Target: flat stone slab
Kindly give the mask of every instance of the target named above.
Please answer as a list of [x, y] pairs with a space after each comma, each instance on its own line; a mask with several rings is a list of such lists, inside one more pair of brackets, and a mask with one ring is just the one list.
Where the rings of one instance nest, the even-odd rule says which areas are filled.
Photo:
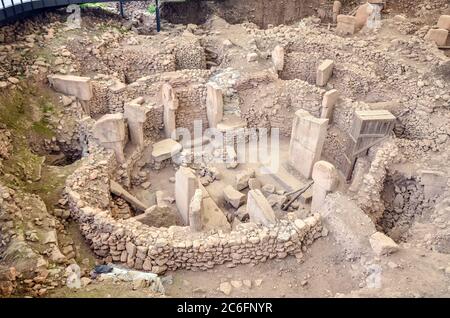
[[58, 92], [68, 95], [75, 96], [81, 100], [90, 100], [93, 96], [92, 85], [89, 77], [82, 77], [71, 75], [63, 75], [55, 74], [53, 75], [49, 75], [48, 78], [51, 86]]
[[182, 149], [182, 145], [172, 139], [168, 138], [158, 142], [153, 145], [153, 147], [152, 156], [155, 161], [160, 162], [169, 159], [173, 156], [179, 153]]

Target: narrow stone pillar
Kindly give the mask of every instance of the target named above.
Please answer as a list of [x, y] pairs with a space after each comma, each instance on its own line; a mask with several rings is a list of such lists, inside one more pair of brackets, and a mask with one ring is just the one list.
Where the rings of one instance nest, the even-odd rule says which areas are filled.
[[333, 23], [337, 23], [337, 17], [340, 13], [342, 7], [342, 3], [339, 1], [334, 1], [333, 6], [332, 12], [333, 14]]
[[271, 206], [260, 190], [250, 190], [248, 193], [246, 212], [249, 214], [251, 222], [262, 224], [266, 226], [276, 223], [276, 217], [274, 212]]
[[115, 114], [108, 114], [101, 117], [94, 125], [93, 129], [93, 133], [94, 137], [98, 140], [103, 147], [109, 149], [113, 149], [116, 155], [116, 159], [119, 163], [123, 163], [125, 159], [123, 151], [126, 141], [125, 121], [123, 114], [119, 113]]
[[223, 117], [223, 95], [222, 91], [217, 84], [213, 83], [206, 83], [207, 92], [206, 103], [207, 112], [207, 116], [210, 128], [216, 128], [218, 123], [222, 121]]
[[175, 176], [175, 192], [176, 204], [177, 208], [183, 219], [186, 225], [190, 225], [189, 218], [189, 207], [196, 190], [199, 188], [198, 181], [192, 170], [186, 167], [180, 167]]
[[284, 63], [285, 51], [283, 47], [278, 45], [279, 46], [276, 46], [272, 52], [272, 61], [274, 65], [275, 70], [278, 71], [282, 71], [284, 68]]
[[132, 143], [138, 147], [142, 148], [144, 143], [144, 132], [143, 127], [146, 120], [147, 114], [150, 110], [150, 109], [142, 105], [135, 103], [129, 103], [124, 105], [124, 117], [127, 119], [130, 138]]
[[332, 75], [334, 67], [334, 61], [332, 60], [324, 60], [319, 66], [317, 70], [316, 79], [316, 84], [319, 86], [325, 86], [328, 82]]
[[189, 208], [189, 225], [192, 232], [198, 232], [202, 230], [202, 209], [203, 193], [201, 189], [197, 189], [194, 194], [191, 200]]
[[172, 134], [176, 127], [176, 111], [179, 106], [179, 102], [171, 85], [166, 83], [162, 85], [162, 100], [164, 108], [164, 125], [165, 133], [167, 138], [172, 138]]
[[320, 160], [321, 155], [326, 136], [328, 123], [328, 119], [316, 118], [304, 110], [298, 110], [295, 114], [292, 130], [289, 151], [289, 163], [306, 178], [310, 178], [315, 163]]
[[324, 161], [319, 161], [315, 163], [312, 174], [312, 178], [314, 182], [313, 187], [313, 193], [311, 207], [311, 212], [318, 212], [320, 208], [324, 203], [326, 197], [328, 193], [335, 190], [338, 184], [338, 176], [336, 168], [331, 163]]
[[333, 113], [334, 107], [339, 97], [339, 92], [335, 89], [333, 89], [325, 93], [322, 101], [322, 105], [321, 118], [329, 119], [331, 122], [331, 118]]

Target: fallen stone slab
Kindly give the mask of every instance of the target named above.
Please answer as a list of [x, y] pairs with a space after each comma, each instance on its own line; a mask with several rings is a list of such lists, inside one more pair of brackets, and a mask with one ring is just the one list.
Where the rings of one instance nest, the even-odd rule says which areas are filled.
[[380, 232], [375, 232], [369, 239], [370, 243], [373, 250], [376, 254], [380, 256], [383, 255], [388, 255], [397, 252], [399, 248], [398, 246], [391, 238]]
[[153, 146], [152, 156], [155, 161], [160, 162], [171, 158], [182, 150], [182, 145], [179, 143], [170, 138], [157, 142]]
[[229, 185], [224, 188], [223, 192], [225, 200], [236, 209], [240, 207], [241, 205], [245, 203], [245, 194], [242, 193], [236, 190], [230, 185]]
[[276, 223], [276, 217], [274, 212], [271, 206], [260, 190], [250, 190], [248, 194], [247, 207], [247, 212], [250, 217], [250, 221], [254, 223], [258, 223], [262, 224], [266, 226]]
[[110, 192], [120, 197], [129, 203], [135, 208], [141, 211], [145, 211], [148, 207], [144, 205], [141, 201], [124, 189], [121, 185], [116, 182], [112, 180], [110, 180]]

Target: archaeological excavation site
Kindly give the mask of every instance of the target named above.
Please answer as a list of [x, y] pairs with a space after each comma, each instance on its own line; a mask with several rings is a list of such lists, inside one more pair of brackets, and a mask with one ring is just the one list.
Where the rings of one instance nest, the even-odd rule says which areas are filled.
[[218, 0], [112, 1], [89, 3], [82, 0], [1, 0], [0, 9], [0, 298], [449, 298], [450, 291], [450, 0]]

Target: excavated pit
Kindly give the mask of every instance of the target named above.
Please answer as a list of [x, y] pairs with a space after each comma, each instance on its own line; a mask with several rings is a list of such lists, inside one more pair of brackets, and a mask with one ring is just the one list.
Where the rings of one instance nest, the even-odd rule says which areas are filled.
[[190, 24], [203, 24], [213, 14], [219, 16], [232, 24], [250, 22], [255, 24], [262, 28], [266, 28], [270, 25], [292, 24], [307, 16], [321, 14], [323, 18], [328, 19], [327, 14], [333, 3], [324, 3], [320, 0], [305, 0], [283, 1], [259, 0], [239, 1], [241, 0], [228, 0], [213, 2], [198, 0], [185, 2], [175, 3], [164, 3], [161, 10], [161, 14], [163, 18], [172, 23]]

